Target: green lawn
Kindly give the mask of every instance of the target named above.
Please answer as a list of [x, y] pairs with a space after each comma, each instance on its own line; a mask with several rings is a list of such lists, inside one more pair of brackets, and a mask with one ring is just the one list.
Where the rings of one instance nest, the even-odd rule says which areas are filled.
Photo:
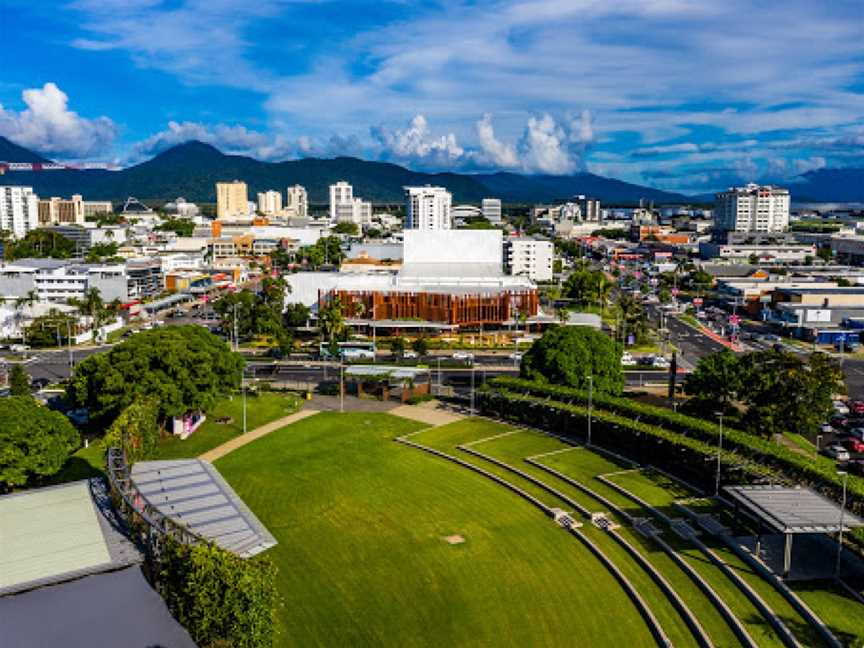
[[676, 481], [667, 477], [661, 473], [648, 469], [630, 471], [610, 476], [607, 479], [621, 487], [650, 505], [673, 517], [681, 514], [673, 506], [674, 501], [690, 497], [695, 494]]
[[[594, 646], [653, 646], [648, 629], [617, 582], [581, 544], [511, 492], [466, 469], [392, 441], [395, 436], [420, 428], [420, 424], [383, 414], [321, 413], [275, 432], [220, 459], [216, 466], [280, 542], [267, 553], [280, 567], [279, 588], [285, 603], [279, 608], [280, 645], [313, 646], [376, 645], [409, 646], [431, 645]], [[451, 545], [444, 539], [459, 534], [466, 542]]]
[[[212, 411], [207, 413], [207, 420], [186, 441], [175, 437], [169, 437], [162, 440], [156, 451], [154, 459], [171, 459], [195, 457], [243, 433], [242, 408], [242, 398], [239, 394], [219, 401]], [[299, 409], [301, 402], [297, 395], [274, 392], [260, 392], [257, 396], [247, 395], [247, 431], [288, 415]], [[234, 420], [228, 424], [217, 423], [215, 419], [228, 416]]]
[[816, 614], [820, 616], [837, 638], [846, 645], [853, 645], [856, 640], [860, 641], [864, 636], [864, 606], [859, 601], [848, 594], [843, 588], [836, 586], [831, 581], [821, 582], [801, 583], [793, 584], [792, 588]]
[[75, 452], [65, 463], [59, 472], [52, 477], [50, 481], [55, 484], [65, 483], [98, 476], [105, 474], [104, 451], [100, 443], [94, 442], [87, 448], [82, 448]]

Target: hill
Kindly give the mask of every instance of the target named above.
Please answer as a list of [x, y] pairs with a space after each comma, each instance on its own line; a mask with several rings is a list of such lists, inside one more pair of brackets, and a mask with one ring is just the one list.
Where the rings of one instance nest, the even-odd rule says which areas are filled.
[[[579, 194], [594, 196], [607, 203], [635, 203], [641, 198], [662, 202], [687, 202], [688, 197], [586, 173], [564, 176], [529, 176], [512, 173], [472, 174], [416, 172], [395, 164], [340, 157], [329, 159], [308, 158], [274, 163], [260, 161], [249, 157], [225, 154], [210, 145], [195, 140], [176, 146], [143, 163], [118, 171], [94, 170], [65, 170], [46, 172], [9, 172], [2, 181], [33, 186], [37, 193], [47, 196], [80, 193], [89, 199], [118, 201], [132, 195], [145, 199], [169, 200], [179, 196], [195, 201], [215, 202], [215, 182], [236, 179], [247, 181], [251, 198], [259, 191], [284, 188], [292, 184], [301, 184], [307, 188], [311, 202], [324, 203], [328, 200], [328, 186], [339, 180], [346, 180], [354, 186], [355, 195], [378, 202], [402, 202], [404, 185], [443, 185], [453, 193], [455, 202], [477, 202], [484, 197], [497, 196], [508, 202], [546, 202]], [[0, 137], [0, 158], [9, 161], [44, 161], [34, 154]]]
[[790, 184], [790, 191], [794, 200], [798, 201], [825, 202], [864, 202], [864, 168], [824, 168], [818, 170], [810, 171], [800, 176], [800, 181]]

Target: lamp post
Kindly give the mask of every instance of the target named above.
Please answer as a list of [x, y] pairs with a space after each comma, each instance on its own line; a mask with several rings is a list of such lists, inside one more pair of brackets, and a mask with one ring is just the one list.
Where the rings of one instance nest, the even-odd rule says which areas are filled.
[[834, 578], [839, 578], [843, 540], [844, 521], [846, 501], [847, 485], [848, 473], [845, 471], [838, 471], [838, 475], [842, 476], [842, 488], [841, 509], [840, 514], [838, 540], [834, 573]]
[[592, 425], [593, 403], [593, 376], [589, 375], [587, 378], [589, 386], [588, 401], [588, 416], [587, 439], [587, 445], [590, 446], [592, 439]]
[[717, 454], [716, 476], [715, 487], [715, 497], [719, 496], [721, 473], [721, 458], [723, 438], [723, 412], [719, 412], [715, 414], [718, 416], [720, 428], [719, 433], [719, 440]]
[[344, 413], [344, 362], [340, 361], [340, 413]]
[[472, 417], [474, 415], [475, 397], [475, 368], [474, 363], [472, 358], [471, 363], [471, 380], [470, 403], [470, 408], [469, 412]]
[[67, 333], [68, 360], [70, 369], [73, 367], [74, 363], [72, 346], [71, 331], [71, 326], [70, 321], [67, 317], [66, 323]]
[[241, 380], [242, 399], [243, 413], [242, 417], [243, 419], [243, 434], [247, 433], [247, 413], [246, 390], [246, 385], [245, 376], [246, 368], [244, 364], [242, 371]]

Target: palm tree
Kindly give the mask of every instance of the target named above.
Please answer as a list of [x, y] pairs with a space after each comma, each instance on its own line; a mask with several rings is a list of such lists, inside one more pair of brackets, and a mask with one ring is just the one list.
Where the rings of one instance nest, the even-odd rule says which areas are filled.
[[345, 319], [342, 310], [340, 299], [333, 297], [319, 311], [318, 317], [319, 323], [319, 327], [322, 337], [331, 342], [337, 337], [341, 336], [346, 329]]
[[31, 290], [26, 293], [26, 295], [15, 300], [16, 317], [16, 321], [21, 331], [22, 345], [26, 344], [26, 331], [22, 324], [24, 307], [32, 307], [38, 300], [38, 294], [36, 290]]

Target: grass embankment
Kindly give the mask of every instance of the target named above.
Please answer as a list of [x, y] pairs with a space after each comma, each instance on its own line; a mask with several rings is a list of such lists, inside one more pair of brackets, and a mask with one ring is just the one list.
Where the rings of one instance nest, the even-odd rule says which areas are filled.
[[561, 645], [569, 643], [602, 646], [653, 644], [648, 629], [619, 585], [580, 543], [558, 528], [526, 502], [479, 475], [418, 450], [392, 442], [395, 436], [422, 428], [421, 424], [383, 414], [322, 413], [281, 429], [218, 460], [217, 467], [280, 543], [267, 553], [280, 567], [279, 588], [285, 603], [279, 610], [280, 645]]

